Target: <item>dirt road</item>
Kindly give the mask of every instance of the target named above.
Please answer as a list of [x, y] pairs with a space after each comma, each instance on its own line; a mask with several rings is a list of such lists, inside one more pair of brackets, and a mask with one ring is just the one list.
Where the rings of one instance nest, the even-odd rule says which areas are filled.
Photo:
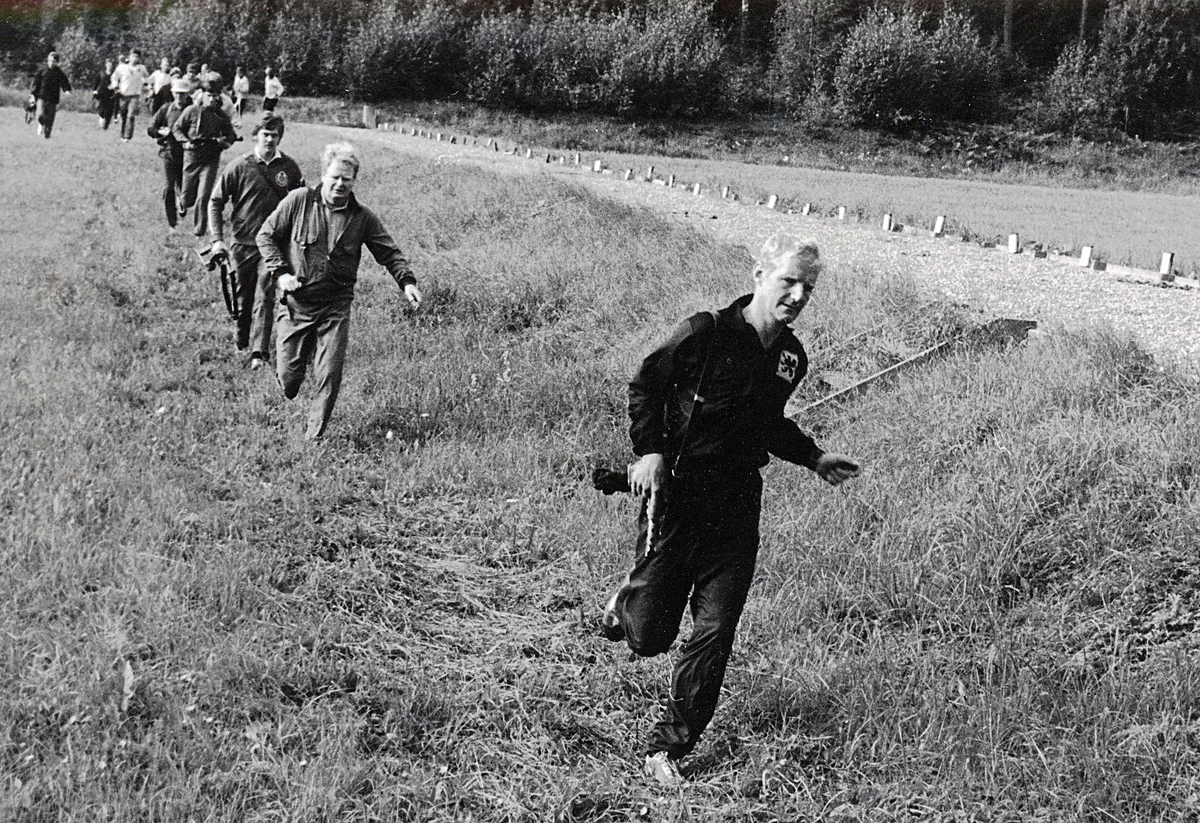
[[[1040, 259], [944, 238], [933, 239], [926, 233], [887, 233], [878, 227], [826, 218], [782, 213], [759, 206], [726, 200], [709, 191], [696, 196], [688, 188], [650, 184], [639, 178], [625, 182], [622, 167], [610, 174], [594, 173], [586, 156], [580, 166], [544, 162], [545, 152], [510, 154], [479, 146], [432, 140], [397, 131], [368, 131], [312, 126], [338, 132], [341, 137], [447, 163], [475, 163], [504, 173], [541, 174], [562, 178], [619, 201], [685, 222], [724, 241], [756, 250], [764, 238], [776, 231], [785, 230], [816, 239], [830, 265], [850, 264], [910, 277], [922, 288], [992, 315], [1036, 319], [1044, 330], [1108, 327], [1134, 337], [1163, 361], [1200, 362], [1200, 290], [1159, 287], [1136, 282], [1109, 272], [1096, 272], [1056, 258]], [[670, 159], [664, 159], [656, 174], [671, 174]]]

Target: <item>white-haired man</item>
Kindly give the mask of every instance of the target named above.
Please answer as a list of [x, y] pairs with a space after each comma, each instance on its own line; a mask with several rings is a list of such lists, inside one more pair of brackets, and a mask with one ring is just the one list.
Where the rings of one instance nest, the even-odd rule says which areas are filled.
[[607, 604], [601, 630], [611, 640], [625, 639], [635, 653], [648, 657], [666, 652], [677, 636], [684, 608], [690, 599], [694, 630], [679, 652], [664, 713], [650, 733], [646, 751], [645, 773], [667, 786], [683, 784], [676, 761], [692, 751], [714, 713], [736, 630], [751, 583], [758, 549], [762, 467], [772, 455], [809, 468], [834, 486], [857, 474], [860, 467], [848, 457], [824, 452], [784, 414], [785, 404], [808, 368], [805, 350], [789, 328], [806, 305], [822, 268], [816, 243], [777, 233], [766, 241], [753, 272], [753, 291], [718, 312], [702, 312], [686, 319], [665, 342], [647, 356], [629, 386], [630, 433], [637, 460], [628, 470], [631, 492], [644, 498], [639, 517], [638, 556], [632, 569]]
[[363, 245], [394, 278], [414, 310], [420, 306], [422, 296], [406, 259], [377, 216], [358, 202], [352, 193], [361, 162], [349, 143], [327, 144], [322, 155], [320, 186], [297, 189], [288, 194], [264, 222], [256, 238], [266, 274], [274, 276], [282, 302], [276, 316], [276, 376], [287, 399], [295, 398], [305, 377], [307, 362], [311, 359], [316, 390], [307, 420], [306, 437], [315, 441], [324, 434], [339, 391], [348, 341], [350, 312]]

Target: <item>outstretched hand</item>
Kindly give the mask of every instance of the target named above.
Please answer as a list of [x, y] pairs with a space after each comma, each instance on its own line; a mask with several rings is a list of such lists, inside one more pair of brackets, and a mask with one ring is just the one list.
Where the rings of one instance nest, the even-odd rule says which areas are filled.
[[838, 485], [848, 479], [858, 476], [860, 472], [860, 467], [858, 463], [845, 455], [828, 453], [822, 455], [815, 468], [816, 473], [827, 482], [834, 486]]
[[412, 310], [415, 311], [420, 307], [422, 300], [422, 293], [415, 284], [410, 283], [404, 286], [404, 294]]

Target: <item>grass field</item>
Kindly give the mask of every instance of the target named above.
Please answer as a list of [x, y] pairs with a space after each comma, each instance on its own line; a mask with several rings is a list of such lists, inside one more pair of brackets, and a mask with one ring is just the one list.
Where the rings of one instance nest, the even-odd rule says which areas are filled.
[[[1011, 351], [964, 350], [854, 404], [805, 421], [827, 446], [861, 457], [865, 476], [835, 492], [795, 466], [768, 467], [760, 564], [717, 717], [690, 765], [686, 792], [660, 792], [637, 775], [639, 744], [667, 687], [667, 660], [640, 661], [595, 635], [596, 608], [630, 553], [632, 502], [588, 489], [591, 465], [625, 463], [624, 383], [639, 356], [679, 317], [745, 289], [748, 253], [556, 183], [426, 163], [365, 146], [360, 195], [393, 229], [426, 289], [427, 307], [410, 318], [393, 283], [372, 263], [362, 269], [346, 382], [327, 443], [314, 448], [300, 439], [304, 406], [284, 403], [270, 377], [243, 367], [213, 279], [188, 258], [188, 236], [167, 234], [157, 201], [159, 163], [145, 135], [125, 147], [83, 115], [66, 113], [53, 141], [38, 140], [13, 108], [0, 108], [0, 174], [20, 204], [1, 221], [0, 421], [0, 820], [770, 821], [775, 820], [1177, 821], [1200, 812], [1200, 677], [1197, 462], [1200, 408], [1193, 385], [1124, 341], [1105, 336], [1043, 338]], [[834, 259], [800, 325], [819, 373], [860, 356], [837, 342], [882, 325], [910, 348], [964, 322], [953, 310], [921, 304], [904, 282]], [[294, 125], [283, 144], [311, 177], [327, 130]]]

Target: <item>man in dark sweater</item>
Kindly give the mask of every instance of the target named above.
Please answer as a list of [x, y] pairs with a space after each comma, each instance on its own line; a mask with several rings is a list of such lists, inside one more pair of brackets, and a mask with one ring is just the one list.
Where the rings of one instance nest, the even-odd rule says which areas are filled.
[[229, 253], [223, 241], [224, 209], [227, 201], [232, 205], [232, 258], [237, 274], [239, 311], [236, 343], [238, 350], [251, 347], [250, 368], [258, 368], [269, 359], [275, 301], [275, 279], [261, 270], [262, 257], [256, 243], [256, 236], [263, 223], [290, 191], [305, 186], [303, 174], [295, 161], [277, 149], [284, 133], [283, 117], [266, 111], [254, 127], [255, 149], [231, 162], [224, 169], [213, 190], [209, 203], [209, 231], [214, 240], [212, 254]]
[[638, 461], [628, 468], [631, 491], [644, 498], [639, 517], [639, 545], [636, 563], [607, 605], [601, 629], [610, 640], [625, 639], [634, 652], [645, 657], [665, 653], [676, 638], [684, 609], [690, 599], [694, 630], [680, 651], [664, 713], [650, 733], [645, 762], [645, 773], [667, 786], [683, 784], [676, 761], [691, 752], [715, 711], [735, 633], [753, 577], [759, 540], [759, 520], [762, 482], [759, 472], [771, 454], [810, 469], [834, 486], [858, 473], [858, 464], [845, 456], [825, 453], [784, 414], [785, 404], [808, 368], [805, 350], [789, 328], [805, 306], [822, 268], [816, 244], [778, 233], [766, 241], [753, 273], [754, 291], [716, 313], [702, 313], [687, 319], [667, 341], [647, 356], [629, 386], [630, 434]]
[[374, 212], [359, 204], [352, 191], [361, 164], [353, 147], [346, 143], [335, 143], [324, 147], [320, 187], [293, 190], [265, 221], [256, 238], [266, 272], [275, 278], [284, 301], [276, 315], [276, 375], [286, 397], [292, 400], [299, 392], [310, 359], [317, 387], [307, 420], [306, 437], [314, 441], [324, 434], [339, 391], [348, 341], [350, 312], [363, 245], [394, 278], [414, 310], [420, 307], [421, 293], [407, 261]]
[[185, 109], [173, 127], [173, 135], [184, 147], [183, 210], [194, 209], [194, 234], [202, 238], [207, 232], [208, 204], [218, 173], [221, 153], [238, 139], [230, 118], [221, 109], [221, 92], [223, 83], [219, 75], [211, 75], [210, 85], [199, 92], [194, 103]]
[[35, 101], [38, 134], [49, 140], [52, 131], [61, 94], [71, 94], [71, 85], [67, 77], [58, 64], [58, 56], [56, 52], [50, 52], [47, 58], [47, 65], [36, 73], [30, 98]]
[[190, 97], [188, 84], [178, 78], [172, 83], [173, 101], [161, 106], [155, 113], [147, 134], [158, 141], [160, 147], [159, 154], [163, 161], [165, 183], [162, 195], [165, 212], [169, 226], [174, 228], [180, 215], [180, 206], [182, 195], [184, 147], [176, 138], [173, 131], [174, 126], [189, 104]]

